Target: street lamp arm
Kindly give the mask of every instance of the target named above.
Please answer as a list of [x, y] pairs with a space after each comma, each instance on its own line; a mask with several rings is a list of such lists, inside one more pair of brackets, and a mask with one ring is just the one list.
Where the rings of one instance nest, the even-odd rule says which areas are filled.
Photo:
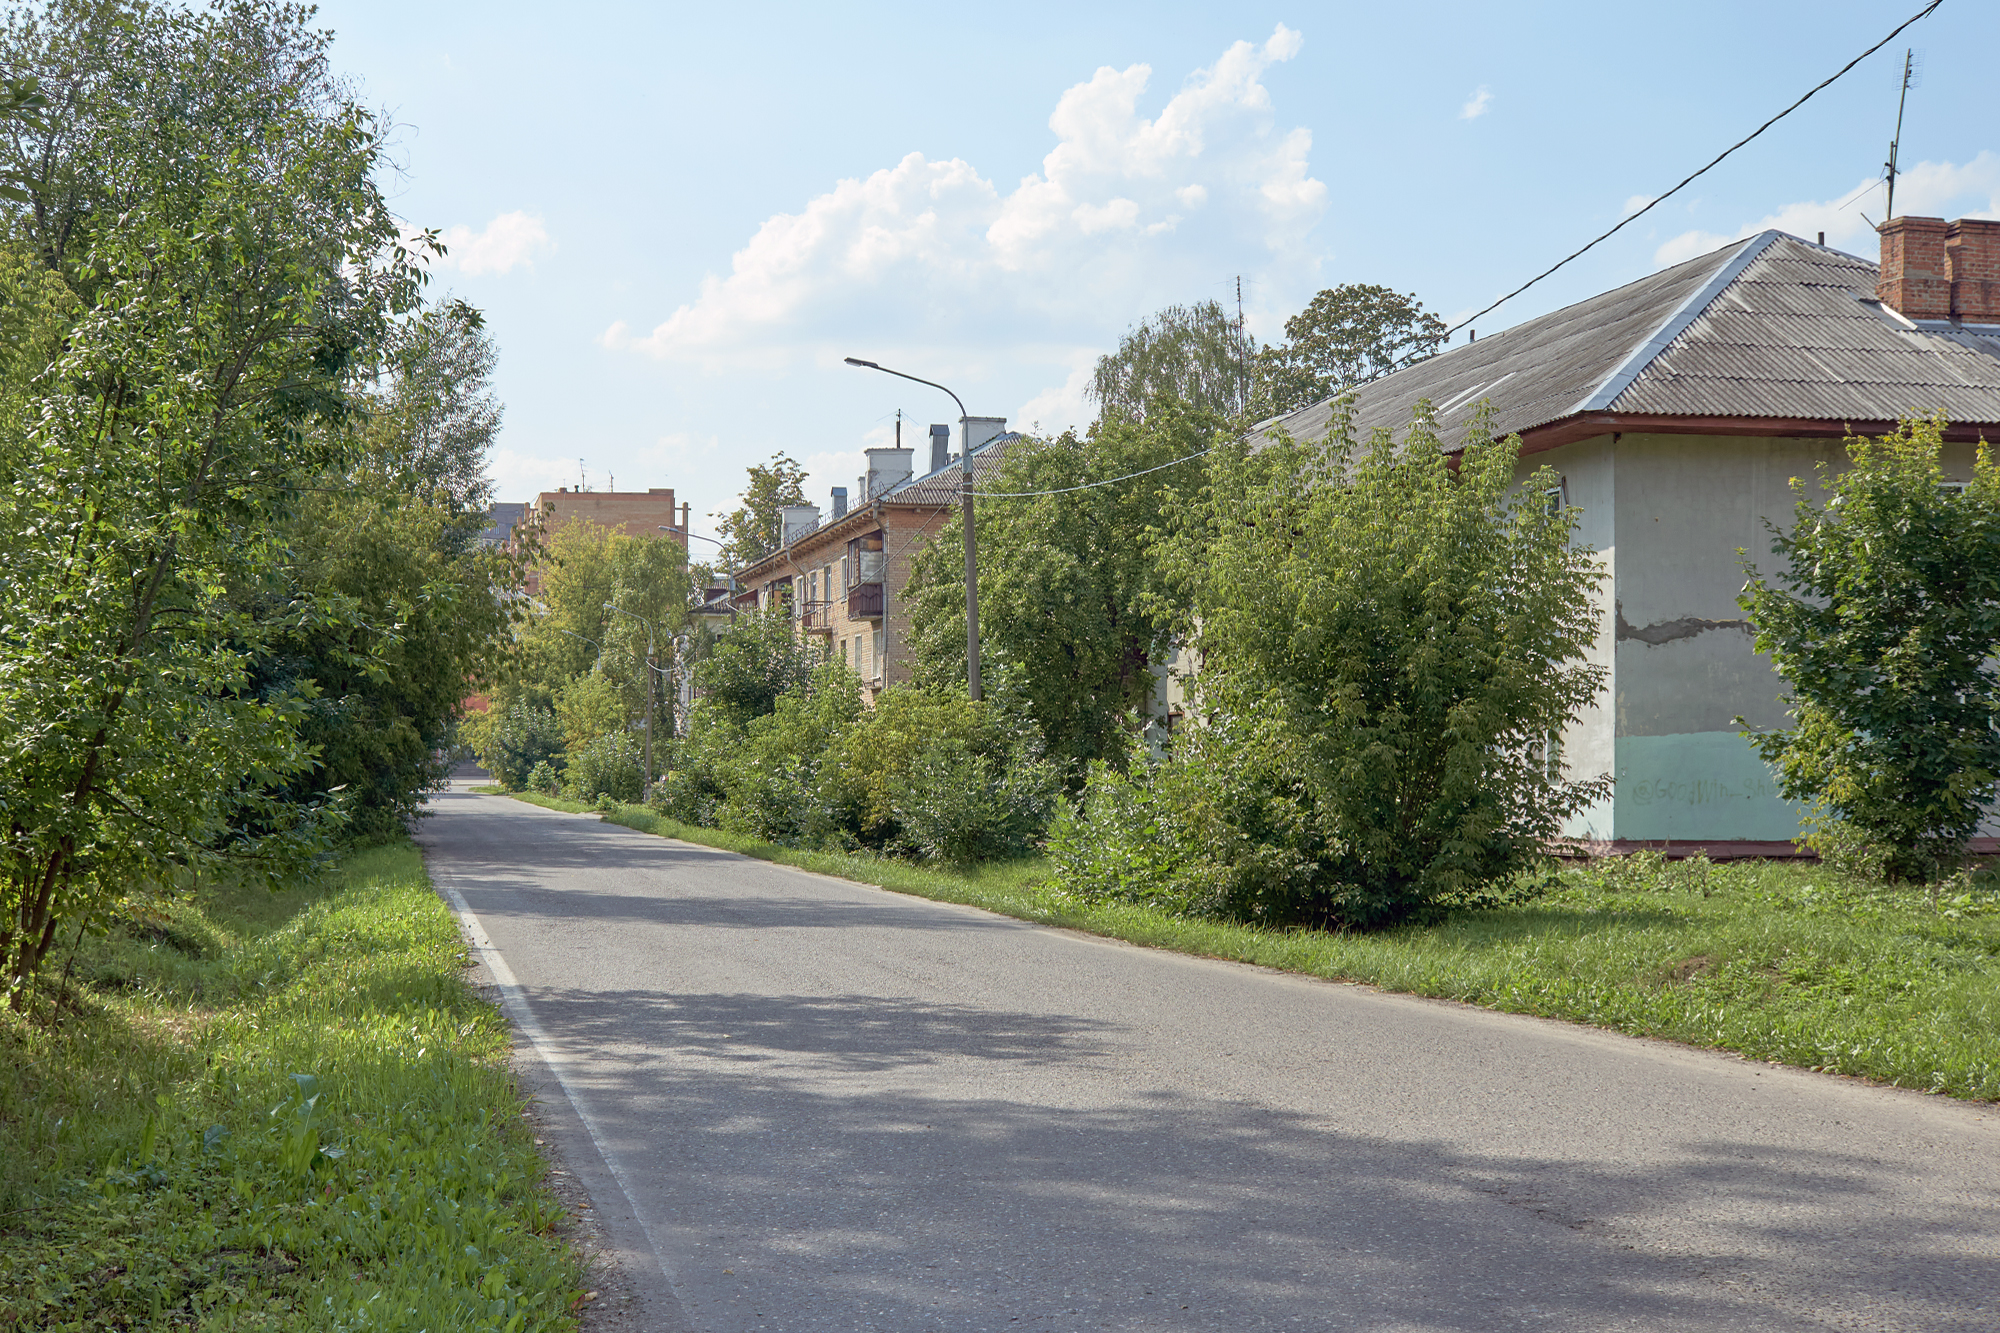
[[963, 421], [968, 415], [963, 403], [953, 391], [943, 385], [912, 375], [881, 366], [874, 362], [847, 356], [845, 363], [854, 366], [873, 369], [931, 387], [947, 393], [958, 407]]
[[726, 542], [673, 525], [656, 525], [660, 530], [678, 534], [684, 537], [702, 540], [715, 545], [719, 548], [726, 548]]
[[976, 702], [982, 699], [978, 621], [978, 587], [973, 486], [974, 474], [970, 436], [970, 418], [961, 399], [946, 386], [855, 357], [845, 357], [845, 362], [856, 367], [872, 369], [946, 392], [959, 408], [961, 428], [960, 470], [961, 474], [960, 500], [965, 572], [965, 618], [967, 638], [967, 682], [969, 698]]

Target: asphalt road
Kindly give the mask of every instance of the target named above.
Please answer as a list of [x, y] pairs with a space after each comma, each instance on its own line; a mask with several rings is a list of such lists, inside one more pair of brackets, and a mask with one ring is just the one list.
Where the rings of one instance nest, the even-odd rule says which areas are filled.
[[565, 1147], [650, 1293], [642, 1326], [666, 1330], [1501, 1330], [2000, 1330], [2000, 1113], [1606, 1033], [1150, 951], [889, 893], [456, 790], [436, 799], [421, 835], [438, 885], [456, 899], [544, 1068]]

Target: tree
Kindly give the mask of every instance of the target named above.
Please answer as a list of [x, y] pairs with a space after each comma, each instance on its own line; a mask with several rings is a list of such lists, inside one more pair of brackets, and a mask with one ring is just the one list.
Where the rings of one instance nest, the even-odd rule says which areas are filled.
[[427, 309], [392, 332], [389, 372], [352, 417], [356, 458], [305, 495], [289, 528], [291, 557], [284, 574], [255, 592], [272, 616], [285, 605], [336, 600], [340, 611], [279, 630], [251, 670], [252, 689], [283, 694], [310, 680], [315, 694], [302, 707], [302, 738], [316, 750], [315, 763], [284, 785], [293, 805], [332, 802], [345, 814], [344, 836], [370, 838], [398, 834], [422, 814], [422, 795], [441, 786], [449, 769], [448, 744], [470, 683], [488, 667], [509, 631], [508, 595], [521, 581], [517, 560], [474, 541], [486, 518], [485, 464], [501, 415], [487, 382], [495, 354], [476, 311], [456, 301]]
[[1362, 445], [1339, 415], [1327, 440], [1277, 442], [1253, 455], [1239, 445], [1216, 451], [1203, 521], [1176, 535], [1171, 569], [1189, 588], [1198, 626], [1197, 715], [1175, 740], [1165, 767], [1126, 783], [1101, 764], [1093, 773], [1083, 819], [1058, 835], [1059, 861], [1083, 889], [1171, 883], [1176, 906], [1278, 925], [1371, 929], [1495, 900], [1572, 816], [1607, 791], [1608, 781], [1565, 778], [1554, 745], [1564, 727], [1598, 692], [1605, 673], [1583, 658], [1597, 631], [1592, 591], [1601, 574], [1590, 551], [1572, 544], [1575, 511], [1547, 512], [1541, 474], [1515, 487], [1519, 440], [1492, 441], [1489, 415], [1475, 417], [1454, 467], [1425, 408], [1398, 442], [1384, 430]]
[[470, 545], [485, 525], [493, 488], [486, 472], [504, 414], [490, 383], [499, 353], [485, 331], [482, 312], [459, 300], [449, 299], [396, 328], [386, 360], [383, 389], [368, 404], [378, 438], [394, 443], [376, 456], [394, 460], [401, 490], [455, 516], [455, 545], [460, 549]]
[[[1122, 765], [1132, 736], [1144, 725], [1157, 665], [1169, 655], [1173, 600], [1154, 548], [1175, 507], [1198, 496], [1204, 468], [1198, 460], [1165, 467], [1212, 444], [1219, 422], [1165, 401], [1141, 421], [1118, 415], [1098, 422], [1085, 435], [1016, 444], [986, 489], [1013, 492], [1056, 491], [1063, 493], [979, 502], [981, 652], [1037, 724], [1052, 756], [1078, 783], [1088, 762], [1104, 758]], [[939, 687], [965, 676], [964, 585], [959, 518], [955, 515], [937, 539], [916, 556], [909, 592], [910, 644], [919, 680]], [[1147, 473], [1113, 485], [1073, 489], [1094, 480]]]
[[1752, 564], [1741, 603], [1755, 627], [1757, 651], [1768, 654], [1787, 686], [1794, 727], [1751, 737], [1764, 759], [1777, 765], [1784, 796], [1815, 803], [1814, 823], [1845, 822], [1888, 852], [1885, 868], [1894, 879], [1928, 881], [1962, 864], [1966, 846], [2000, 787], [2000, 689], [1992, 657], [2000, 635], [2000, 470], [1982, 444], [1965, 488], [1946, 486], [1940, 462], [1943, 420], [1905, 421], [1894, 435], [1848, 440], [1849, 466], [1840, 471], [1822, 462], [1816, 484], [1827, 500], [1816, 506], [1808, 482], [1794, 479], [1797, 508], [1789, 532], [1767, 524], [1785, 568], [1768, 581]]
[[727, 634], [719, 638], [707, 656], [695, 667], [694, 682], [708, 710], [737, 728], [774, 711], [780, 695], [804, 689], [817, 666], [828, 657], [823, 648], [799, 635], [790, 616], [781, 609], [739, 616]]
[[1286, 342], [1263, 349], [1255, 359], [1254, 413], [1261, 418], [1284, 414], [1343, 393], [1402, 366], [1434, 355], [1442, 344], [1447, 326], [1413, 297], [1373, 284], [1345, 284], [1319, 292], [1303, 311], [1285, 322]]
[[[244, 0], [203, 13], [59, 5], [40, 16], [15, 14], [0, 37], [0, 60], [50, 96], [38, 126], [12, 121], [0, 130], [0, 169], [33, 181], [31, 203], [5, 205], [10, 230], [27, 242], [9, 268], [41, 367], [0, 402], [0, 567], [5, 577], [0, 653], [0, 779], [0, 977], [17, 1003], [63, 922], [89, 913], [105, 891], [227, 855], [277, 865], [320, 846], [324, 822], [285, 801], [283, 784], [312, 760], [298, 733], [313, 682], [274, 692], [250, 689], [252, 668], [281, 629], [341, 612], [332, 599], [308, 598], [266, 615], [266, 603], [234, 595], [282, 576], [290, 520], [317, 482], [348, 467], [359, 376], [397, 317], [416, 308], [422, 277], [373, 178], [382, 142], [378, 124], [328, 74], [324, 38], [295, 7]], [[58, 312], [65, 326], [53, 340], [41, 316]]]
[[782, 506], [806, 504], [803, 488], [806, 472], [801, 465], [780, 451], [765, 465], [750, 465], [740, 507], [723, 517], [717, 526], [722, 538], [722, 557], [726, 568], [740, 570], [770, 554], [782, 544]]
[[1168, 405], [1226, 420], [1239, 418], [1249, 406], [1252, 364], [1257, 354], [1256, 344], [1214, 299], [1187, 306], [1175, 305], [1161, 309], [1124, 335], [1117, 350], [1098, 359], [1088, 394], [1106, 414], [1140, 420]]

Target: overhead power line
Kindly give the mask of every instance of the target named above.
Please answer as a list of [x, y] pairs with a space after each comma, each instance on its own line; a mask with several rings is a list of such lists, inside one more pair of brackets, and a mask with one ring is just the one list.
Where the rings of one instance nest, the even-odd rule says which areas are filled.
[[1446, 331], [1446, 337], [1519, 295], [1581, 256], [1673, 196], [1769, 129], [1854, 68], [1865, 59], [1892, 41], [1905, 30], [1937, 9], [1944, 0], [1930, 0], [1929, 4], [1761, 125], [1674, 186], [1558, 262], [1486, 307], [1463, 319]]
[[[1678, 183], [1530, 280], [1446, 330], [1445, 338], [1531, 288], [1592, 249], [1685, 188], [1856, 67], [1861, 62], [1941, 6], [1944, 0], [1931, 0], [1924, 7], [1764, 123]], [[1068, 487], [1025, 492], [972, 491], [979, 498], [1025, 498], [1072, 493], [1130, 480], [1204, 457], [1213, 451], [1213, 446], [1165, 464], [1120, 476]]]

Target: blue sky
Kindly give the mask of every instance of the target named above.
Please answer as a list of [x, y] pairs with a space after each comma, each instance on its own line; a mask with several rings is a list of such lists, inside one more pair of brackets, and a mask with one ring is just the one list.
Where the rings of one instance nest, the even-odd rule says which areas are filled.
[[[748, 466], [782, 449], [811, 467], [815, 502], [860, 471], [860, 449], [886, 441], [901, 407], [915, 435], [956, 415], [943, 395], [840, 363], [855, 354], [953, 385], [972, 411], [1051, 429], [1088, 420], [1082, 377], [1128, 326], [1167, 302], [1232, 298], [1240, 274], [1251, 331], [1268, 340], [1318, 288], [1355, 280], [1408, 290], [1448, 318], [1479, 309], [1678, 180], [1893, 28], [1922, 2], [1322, 5], [830, 5], [402, 4], [342, 0], [321, 6], [339, 67], [397, 122], [396, 207], [411, 225], [444, 228], [453, 250], [436, 283], [483, 308], [498, 344], [506, 427], [492, 467], [503, 499], [577, 481], [579, 458], [593, 487], [675, 486], [702, 517], [731, 503]], [[1924, 57], [1905, 126], [1899, 212], [2000, 217], [2000, 134], [1991, 111], [1990, 56], [2000, 42], [2000, 5], [1948, 0], [1940, 10], [1694, 186], [1554, 278], [1478, 322], [1487, 334], [1772, 224], [1873, 257], [1880, 189], [1903, 46]]]

